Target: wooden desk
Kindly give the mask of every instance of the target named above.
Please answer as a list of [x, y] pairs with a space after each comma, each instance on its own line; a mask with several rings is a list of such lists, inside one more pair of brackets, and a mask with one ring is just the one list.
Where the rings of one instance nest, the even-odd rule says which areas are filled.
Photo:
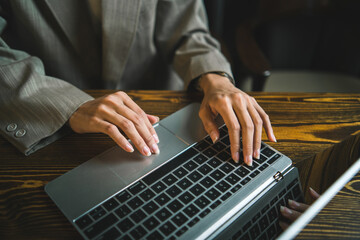
[[[107, 136], [100, 134], [71, 134], [27, 157], [23, 155], [0, 136], [0, 239], [79, 239], [80, 236], [44, 192], [44, 185], [50, 181], [114, 145], [112, 141]], [[279, 143], [268, 143], [290, 157], [296, 163], [300, 166], [307, 166], [316, 153], [321, 152], [346, 138], [359, 132], [360, 126], [360, 94], [296, 94], [253, 93], [254, 96], [270, 116], [278, 142]], [[157, 115], [162, 118], [183, 107], [192, 101], [199, 100], [201, 96], [189, 96], [183, 92], [163, 91], [129, 91], [129, 95], [148, 113]], [[360, 197], [359, 186], [357, 190], [350, 193], [346, 198], [342, 198], [343, 207], [353, 211], [359, 220], [360, 212], [359, 201]], [[354, 236], [360, 237], [360, 224], [347, 226]], [[92, 96], [99, 97], [111, 91], [88, 91]], [[335, 232], [342, 223], [329, 222]], [[356, 205], [345, 205], [350, 199], [355, 199]], [[325, 230], [322, 234], [329, 234]], [[265, 136], [264, 141], [268, 142]], [[337, 214], [334, 210], [332, 214]]]

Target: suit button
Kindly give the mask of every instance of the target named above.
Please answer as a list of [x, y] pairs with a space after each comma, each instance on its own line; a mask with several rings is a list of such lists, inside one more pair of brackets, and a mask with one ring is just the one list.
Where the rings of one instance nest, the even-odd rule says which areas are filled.
[[26, 134], [26, 130], [22, 129], [20, 129], [16, 131], [15, 136], [19, 138], [24, 136]]
[[17, 128], [17, 124], [16, 123], [12, 123], [10, 124], [6, 127], [6, 130], [9, 132], [15, 131]]

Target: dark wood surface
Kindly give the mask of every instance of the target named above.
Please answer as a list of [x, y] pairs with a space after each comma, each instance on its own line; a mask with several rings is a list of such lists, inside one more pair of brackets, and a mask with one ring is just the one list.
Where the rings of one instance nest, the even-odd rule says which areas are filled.
[[[27, 157], [23, 155], [4, 139], [0, 136], [0, 239], [79, 239], [80, 236], [44, 192], [44, 186], [50, 181], [114, 145], [111, 139], [102, 134], [71, 134]], [[316, 154], [321, 154], [343, 140], [360, 133], [360, 94], [338, 94], [266, 93], [251, 93], [270, 116], [278, 143], [269, 143], [264, 135], [263, 140], [288, 156], [301, 168], [300, 173], [306, 173], [301, 169], [306, 169], [311, 172], [311, 163], [317, 160]], [[156, 115], [163, 118], [193, 101], [199, 101], [202, 96], [190, 96], [184, 92], [162, 91], [129, 91], [128, 93], [147, 113]], [[339, 196], [339, 201], [334, 197], [335, 206], [331, 205], [327, 214], [343, 217], [342, 211], [353, 212], [359, 220], [360, 212], [359, 202], [360, 196], [358, 178], [355, 178], [353, 184], [341, 192], [344, 196]], [[311, 236], [311, 232], [316, 232], [324, 236], [337, 229], [348, 230], [359, 234], [360, 225], [358, 222], [352, 225], [340, 228], [341, 222], [337, 222], [337, 218], [329, 218], [326, 227], [330, 231], [321, 231], [316, 228], [308, 230], [307, 234], [304, 238]], [[87, 91], [96, 98], [112, 91]], [[324, 190], [326, 183], [314, 186], [318, 190]], [[342, 208], [335, 204], [341, 202]], [[356, 202], [357, 204], [346, 204]]]

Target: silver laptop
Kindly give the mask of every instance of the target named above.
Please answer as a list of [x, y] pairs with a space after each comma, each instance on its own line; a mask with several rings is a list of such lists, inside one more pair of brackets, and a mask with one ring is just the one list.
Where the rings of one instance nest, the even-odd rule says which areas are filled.
[[58, 207], [81, 235], [86, 239], [256, 239], [274, 239], [281, 231], [278, 225], [279, 205], [285, 205], [289, 198], [299, 201], [303, 198], [297, 170], [290, 159], [266, 144], [261, 144], [261, 159], [254, 159], [253, 166], [248, 168], [242, 161], [236, 163], [231, 159], [229, 139], [226, 128], [221, 119], [217, 119], [221, 138], [214, 145], [204, 130], [198, 115], [200, 104], [193, 103], [164, 119], [154, 126], [160, 140], [160, 154], [145, 157], [138, 153], [128, 153], [116, 146], [82, 164], [47, 184], [45, 190]]

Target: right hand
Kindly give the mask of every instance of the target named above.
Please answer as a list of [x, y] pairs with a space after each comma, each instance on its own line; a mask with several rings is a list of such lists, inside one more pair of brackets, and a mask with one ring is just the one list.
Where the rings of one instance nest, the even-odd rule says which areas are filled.
[[152, 125], [159, 121], [158, 117], [146, 114], [125, 92], [120, 91], [87, 102], [80, 106], [69, 119], [69, 125], [76, 133], [104, 133], [111, 137], [121, 148], [128, 152], [132, 152], [135, 150], [130, 143], [121, 133], [119, 128], [128, 136], [139, 152], [145, 156], [149, 156], [153, 153], [159, 154], [159, 149], [157, 144], [159, 141], [158, 137]]

